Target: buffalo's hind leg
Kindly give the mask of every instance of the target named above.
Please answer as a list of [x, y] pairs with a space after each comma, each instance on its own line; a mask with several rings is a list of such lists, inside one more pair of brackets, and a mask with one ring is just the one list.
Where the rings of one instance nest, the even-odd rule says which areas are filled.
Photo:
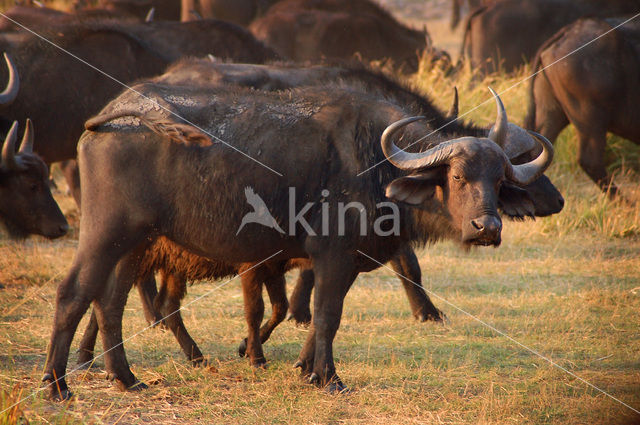
[[108, 374], [108, 378], [116, 383], [121, 390], [140, 390], [146, 388], [146, 385], [137, 380], [131, 371], [125, 353], [122, 336], [122, 325], [124, 308], [131, 288], [139, 274], [139, 263], [149, 243], [144, 243], [121, 259], [117, 265], [114, 277], [108, 289], [93, 304], [101, 334], [104, 351], [105, 367]]
[[412, 248], [408, 245], [404, 245], [390, 261], [391, 266], [400, 279], [404, 287], [413, 314], [416, 319], [422, 322], [430, 320], [438, 322], [442, 322], [444, 318], [444, 313], [434, 306], [421, 284], [421, 271], [418, 260]]
[[[140, 295], [141, 302], [146, 320], [151, 325], [155, 325], [161, 322], [162, 318], [153, 305], [153, 301], [157, 295], [157, 291], [155, 279], [152, 274], [145, 278], [138, 279], [136, 286]], [[92, 311], [91, 316], [79, 345], [78, 354], [79, 352], [77, 363], [81, 369], [86, 369], [92, 366], [95, 349], [95, 345], [99, 329], [95, 311]]]
[[114, 249], [114, 245], [108, 241], [102, 241], [94, 243], [95, 239], [88, 241], [81, 234], [81, 238], [75, 260], [68, 275], [57, 287], [56, 305], [53, 328], [44, 371], [43, 381], [50, 383], [50, 396], [54, 399], [68, 399], [71, 395], [64, 378], [69, 355], [70, 345], [80, 320], [92, 301], [101, 295], [107, 285], [107, 280], [120, 256], [126, 251], [124, 242], [118, 245], [119, 249]]

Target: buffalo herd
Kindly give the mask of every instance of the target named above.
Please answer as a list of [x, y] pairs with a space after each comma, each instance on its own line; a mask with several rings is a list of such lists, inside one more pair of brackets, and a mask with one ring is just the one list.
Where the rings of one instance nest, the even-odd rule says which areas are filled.
[[[640, 11], [638, 0], [588, 0], [578, 3], [567, 0], [452, 0], [452, 27], [466, 11], [460, 60], [478, 76], [532, 65], [527, 116], [523, 128], [510, 121], [499, 95], [490, 89], [496, 105], [495, 123], [489, 128], [458, 120], [458, 94], [452, 84], [452, 107], [445, 113], [423, 94], [380, 69], [402, 76], [417, 72], [424, 52], [446, 59], [426, 31], [409, 28], [371, 0], [102, 0], [96, 4], [78, 0], [68, 13], [29, 3], [4, 11], [0, 20], [0, 44], [5, 58], [0, 70], [0, 130], [3, 140], [0, 168], [0, 222], [13, 239], [35, 234], [53, 239], [63, 236], [70, 227], [51, 193], [49, 167], [58, 162], [81, 213], [78, 248], [71, 268], [58, 287], [53, 327], [43, 376], [53, 400], [72, 397], [65, 378], [71, 343], [81, 319], [92, 304], [91, 318], [80, 343], [79, 366], [91, 365], [97, 335], [101, 334], [107, 376], [123, 389], [138, 390], [147, 387], [131, 373], [122, 342], [122, 315], [130, 289], [137, 287], [147, 322], [169, 327], [190, 362], [201, 365], [205, 357], [185, 327], [179, 309], [189, 281], [237, 276], [241, 280], [248, 333], [237, 349], [256, 368], [267, 364], [262, 345], [287, 315], [311, 328], [295, 364], [307, 381], [335, 393], [346, 389], [334, 366], [333, 341], [340, 324], [344, 298], [357, 275], [389, 263], [403, 284], [413, 316], [420, 321], [446, 319], [421, 286], [421, 272], [414, 249], [446, 238], [463, 246], [500, 246], [503, 218], [518, 220], [555, 214], [563, 210], [564, 198], [545, 173], [554, 156], [553, 143], [564, 126], [575, 125], [579, 141], [578, 161], [588, 176], [613, 198], [618, 192], [603, 160], [607, 131], [640, 143], [636, 98], [640, 97], [640, 25], [631, 18]], [[300, 275], [288, 300], [284, 274], [296, 268]], [[269, 296], [273, 315], [264, 323], [263, 284]]]

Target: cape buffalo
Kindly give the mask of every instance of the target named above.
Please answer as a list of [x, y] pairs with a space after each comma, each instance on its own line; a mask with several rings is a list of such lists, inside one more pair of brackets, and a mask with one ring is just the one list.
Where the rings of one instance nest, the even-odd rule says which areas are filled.
[[[536, 70], [542, 69], [541, 74], [534, 77], [530, 87], [528, 112], [525, 125], [529, 128], [538, 130], [553, 142], [569, 122], [575, 126], [579, 140], [578, 155], [579, 164], [592, 180], [612, 196], [616, 195], [617, 189], [606, 169], [605, 155], [606, 137], [608, 131], [640, 144], [640, 125], [637, 121], [637, 100], [640, 96], [640, 82], [637, 77], [640, 70], [640, 23], [632, 21], [583, 48], [578, 54], [564, 56], [622, 23], [623, 19], [611, 19], [603, 20], [594, 18], [580, 20], [562, 29], [540, 49], [534, 64]], [[544, 69], [548, 65], [563, 57], [562, 64]]]
[[46, 165], [33, 151], [33, 131], [31, 121], [27, 120], [23, 138], [16, 153], [17, 128], [18, 123], [14, 121], [3, 144], [0, 165], [0, 221], [12, 238], [23, 238], [31, 234], [38, 234], [53, 239], [65, 235], [68, 229], [67, 221], [60, 210], [51, 193], [48, 182], [48, 170]]
[[224, 20], [238, 25], [247, 26], [255, 19], [263, 15], [271, 5], [280, 0], [181, 0], [181, 21], [187, 21], [196, 20], [200, 18], [210, 18]]
[[[206, 60], [189, 59], [180, 61], [168, 69], [166, 73], [153, 79], [154, 83], [189, 85], [238, 85], [257, 89], [278, 90], [308, 85], [322, 85], [338, 81], [369, 93], [375, 93], [400, 105], [411, 105], [412, 113], [426, 115], [433, 130], [443, 127], [439, 132], [442, 136], [452, 136], [463, 134], [487, 136], [488, 129], [453, 122], [444, 126], [456, 116], [446, 116], [433, 106], [430, 100], [406, 88], [383, 75], [360, 66], [341, 67], [335, 66], [316, 66], [304, 68], [288, 64], [267, 66], [263, 65], [212, 63]], [[183, 297], [186, 292], [186, 280], [219, 277], [208, 272], [212, 267], [207, 260], [185, 252], [178, 255], [175, 249], [166, 249], [172, 254], [161, 254], [162, 259], [173, 254], [179, 264], [189, 257], [189, 266], [180, 272], [180, 267], [161, 265], [171, 263], [166, 260], [158, 266], [163, 276], [159, 297], [150, 270], [139, 278], [136, 285], [140, 292], [145, 315], [150, 323], [155, 323], [176, 310], [180, 304], [180, 299], [170, 299], [173, 293]], [[421, 274], [417, 258], [410, 246], [401, 249], [390, 262], [391, 266], [401, 277], [414, 316], [419, 320], [441, 320], [443, 314], [433, 304], [420, 285]], [[562, 197], [545, 176], [541, 176], [538, 180], [525, 188], [533, 203], [536, 217], [560, 212], [564, 203]], [[303, 268], [291, 299], [291, 313], [298, 322], [309, 322], [311, 317], [309, 306], [310, 295], [313, 285], [313, 271]], [[537, 144], [529, 137], [517, 137], [519, 128], [510, 124], [512, 134], [503, 148], [514, 164], [531, 160]], [[201, 357], [200, 350], [190, 338], [177, 312], [164, 322], [174, 333], [188, 359], [197, 363]], [[90, 365], [98, 327], [93, 313], [80, 345], [78, 364]], [[287, 307], [274, 307], [274, 313], [261, 337], [262, 343], [281, 319], [275, 312], [285, 311]], [[162, 250], [154, 246], [150, 251], [157, 257]], [[243, 343], [239, 351], [243, 356], [247, 346]], [[154, 304], [163, 307], [162, 311], [150, 307]], [[457, 99], [451, 110], [457, 110]], [[164, 247], [170, 244], [166, 241], [159, 246]]]
[[588, 0], [577, 2], [569, 0], [501, 0], [490, 5], [478, 8], [467, 19], [460, 58], [469, 57], [472, 70], [478, 70], [481, 75], [502, 70], [509, 72], [533, 60], [539, 47], [559, 29], [583, 16], [594, 16], [605, 17], [637, 12], [640, 8], [640, 0]]
[[256, 37], [275, 49], [283, 57], [296, 61], [318, 60], [324, 57], [348, 59], [357, 54], [366, 61], [381, 60], [390, 60], [398, 70], [409, 73], [417, 71], [419, 57], [426, 48], [426, 32], [415, 31], [402, 25], [381, 7], [369, 0], [283, 0], [272, 6], [264, 16], [254, 21], [249, 28]]
[[[52, 384], [51, 397], [67, 398], [70, 394], [64, 378], [70, 343], [80, 318], [93, 300], [102, 333], [106, 367], [111, 377], [126, 387], [141, 388], [128, 366], [121, 343], [121, 319], [128, 290], [137, 271], [138, 257], [160, 235], [195, 253], [239, 269], [251, 264], [278, 269], [289, 259], [308, 258], [313, 262], [316, 290], [313, 323], [298, 362], [308, 380], [337, 392], [344, 388], [334, 369], [332, 343], [340, 321], [344, 296], [359, 272], [368, 271], [389, 260], [403, 244], [450, 238], [464, 245], [500, 245], [501, 223], [497, 202], [513, 206], [504, 210], [533, 215], [533, 206], [519, 187], [537, 179], [551, 162], [553, 147], [540, 135], [535, 136], [543, 145], [542, 154], [528, 164], [512, 165], [501, 148], [508, 131], [507, 115], [502, 112], [488, 138], [463, 137], [439, 143], [417, 139], [429, 130], [422, 122], [407, 128], [406, 110], [392, 103], [345, 87], [313, 87], [275, 92], [230, 87], [208, 88], [141, 83], [134, 88], [147, 99], [126, 91], [89, 122], [78, 146], [83, 198], [78, 251], [70, 272], [58, 288], [54, 326], [43, 379]], [[254, 209], [245, 204], [249, 193], [257, 194], [276, 226], [247, 225], [238, 232], [242, 217]], [[414, 153], [399, 149], [392, 140], [402, 131], [401, 143], [406, 149], [412, 140], [424, 152]], [[105, 292], [106, 280], [116, 265], [116, 282]], [[344, 202], [363, 206], [345, 213]], [[169, 110], [198, 127], [174, 119]], [[233, 141], [233, 149], [220, 140]]]
[[152, 8], [154, 12], [154, 20], [173, 21], [179, 21], [181, 16], [181, 5], [180, 0], [99, 0], [97, 6], [125, 16], [131, 16], [141, 20], [145, 19]]
[[[446, 115], [434, 107], [431, 100], [405, 87], [379, 72], [375, 72], [360, 65], [342, 66], [315, 66], [302, 68], [291, 64], [264, 65], [217, 63], [199, 59], [184, 59], [171, 66], [164, 74], [153, 79], [154, 83], [178, 85], [203, 86], [236, 85], [264, 90], [280, 90], [303, 86], [320, 86], [337, 82], [392, 101], [400, 106], [411, 108], [411, 113], [425, 115], [428, 119], [430, 128], [445, 138], [468, 134], [480, 137], [488, 135], [488, 129], [453, 121], [457, 114], [457, 96], [451, 111]], [[218, 274], [210, 272], [219, 270], [219, 265], [211, 265], [209, 261], [186, 252], [181, 253], [166, 240], [152, 248], [141, 263], [155, 262], [156, 268], [145, 266], [136, 283], [140, 293], [144, 312], [149, 323], [156, 323], [172, 312], [170, 319], [163, 322], [174, 333], [188, 359], [196, 363], [201, 359], [201, 352], [190, 337], [180, 318], [180, 312], [174, 313], [180, 305], [180, 300], [186, 293], [186, 280], [219, 278]], [[410, 245], [399, 250], [389, 264], [399, 274], [415, 318], [421, 321], [431, 320], [442, 321], [443, 313], [434, 306], [421, 285], [421, 272], [417, 258]], [[536, 216], [544, 216], [559, 212], [563, 206], [563, 198], [544, 175], [525, 188], [533, 204]], [[291, 314], [297, 322], [308, 323], [311, 318], [309, 303], [314, 278], [312, 270], [303, 267], [290, 301]], [[537, 143], [529, 137], [518, 137], [518, 132], [525, 132], [510, 123], [511, 133], [503, 147], [509, 158], [515, 163], [529, 162], [537, 153]], [[96, 318], [93, 313], [80, 345], [78, 363], [82, 365], [90, 365], [98, 329]], [[287, 309], [280, 306], [273, 308], [274, 313], [261, 337], [261, 342], [265, 341], [268, 334], [282, 319], [278, 313]], [[157, 269], [163, 276], [159, 297], [153, 275]], [[187, 263], [182, 269], [169, 261], [167, 257], [174, 257], [176, 264]], [[242, 345], [239, 351], [242, 356], [247, 349]], [[152, 259], [160, 256], [162, 261]], [[180, 298], [171, 299], [174, 294]]]
[[[218, 57], [248, 62], [261, 62], [277, 58], [276, 54], [256, 40], [245, 30], [229, 23], [211, 20], [185, 23], [173, 22], [154, 22], [143, 24], [121, 24], [111, 21], [96, 21], [81, 25], [66, 25], [57, 21], [44, 20], [38, 30], [53, 43], [92, 65], [94, 69], [34, 36], [28, 33], [18, 42], [0, 37], [0, 48], [13, 54], [22, 82], [20, 93], [11, 105], [0, 105], [0, 132], [6, 132], [13, 120], [23, 121], [30, 116], [34, 121], [37, 136], [33, 148], [47, 164], [75, 159], [77, 141], [82, 132], [84, 122], [122, 89], [121, 84], [160, 73], [170, 63], [185, 55], [205, 56], [210, 53]], [[65, 176], [76, 201], [80, 201], [77, 171], [72, 160], [65, 165]], [[0, 78], [7, 78], [6, 71], [0, 70]], [[106, 77], [103, 71], [116, 81]]]

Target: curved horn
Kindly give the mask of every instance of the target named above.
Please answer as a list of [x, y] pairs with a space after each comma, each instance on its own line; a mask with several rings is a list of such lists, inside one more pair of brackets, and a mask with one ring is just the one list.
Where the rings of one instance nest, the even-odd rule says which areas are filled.
[[459, 111], [459, 105], [458, 92], [457, 87], [454, 86], [454, 96], [453, 103], [448, 113], [447, 112], [447, 117], [448, 121], [457, 120]]
[[26, 125], [24, 133], [19, 150], [19, 153], [33, 153], [33, 141], [34, 143], [33, 128], [32, 121], [28, 118], [26, 121]]
[[525, 186], [531, 183], [541, 176], [551, 163], [554, 155], [554, 150], [550, 141], [540, 134], [537, 133], [530, 130], [527, 130], [535, 139], [539, 141], [542, 146], [542, 152], [537, 158], [528, 163], [517, 165], [512, 165], [508, 163], [505, 174], [507, 178], [519, 185]]
[[6, 168], [11, 170], [19, 168], [15, 156], [15, 145], [17, 138], [17, 132], [18, 122], [14, 121], [5, 139], [4, 144], [2, 150], [2, 156], [1, 165]]
[[490, 87], [489, 88], [490, 92], [492, 93], [495, 99], [497, 107], [497, 116], [496, 121], [494, 125], [491, 129], [489, 133], [488, 138], [503, 148], [506, 137], [508, 121], [506, 111], [502, 102], [498, 94]]
[[414, 170], [434, 167], [441, 164], [456, 153], [456, 144], [462, 139], [455, 139], [444, 142], [424, 152], [418, 153], [409, 153], [402, 150], [395, 145], [391, 139], [398, 130], [411, 123], [426, 118], [423, 116], [404, 118], [396, 122], [387, 127], [383, 133], [381, 139], [382, 150], [387, 160], [399, 169], [406, 170]]
[[155, 12], [155, 7], [151, 7], [148, 12], [145, 18], [144, 22], [147, 23], [151, 22], [154, 20]]
[[4, 56], [9, 72], [9, 80], [7, 85], [4, 91], [0, 95], [0, 104], [8, 104], [12, 102], [16, 97], [18, 93], [19, 87], [19, 78], [17, 69], [14, 64], [10, 56], [5, 51]]

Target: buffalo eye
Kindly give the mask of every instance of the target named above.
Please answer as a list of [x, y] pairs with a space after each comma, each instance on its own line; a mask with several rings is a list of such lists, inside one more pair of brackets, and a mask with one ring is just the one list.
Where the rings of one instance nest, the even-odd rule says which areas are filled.
[[456, 181], [461, 181], [462, 179], [463, 178], [459, 175], [453, 175], [453, 179]]
[[29, 185], [29, 189], [33, 192], [36, 192], [38, 190], [39, 186], [37, 183], [32, 183]]

